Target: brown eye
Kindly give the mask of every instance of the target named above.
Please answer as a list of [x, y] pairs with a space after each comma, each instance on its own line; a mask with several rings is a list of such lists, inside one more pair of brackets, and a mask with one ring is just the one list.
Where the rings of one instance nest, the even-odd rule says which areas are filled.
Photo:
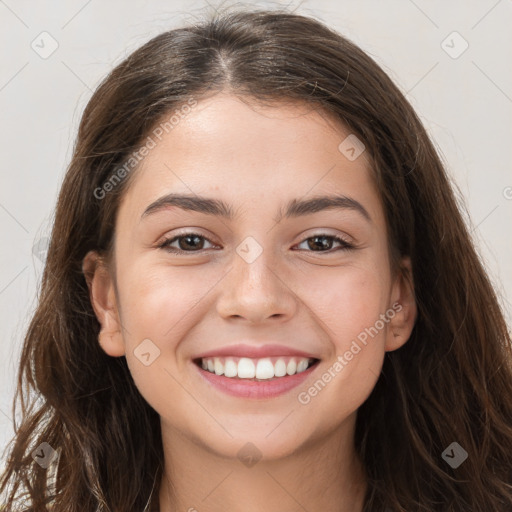
[[[164, 240], [158, 247], [163, 249], [171, 253], [178, 254], [198, 252], [205, 250], [204, 245], [205, 241], [213, 245], [212, 242], [205, 237], [197, 233], [186, 233]], [[307, 243], [307, 252], [326, 252], [330, 253], [339, 250], [346, 250], [353, 249], [354, 246], [339, 236], [321, 234], [315, 235], [304, 240], [301, 244]], [[336, 249], [333, 249], [333, 244], [337, 244], [340, 246]]]
[[331, 235], [324, 235], [315, 235], [304, 240], [301, 244], [307, 243], [307, 248], [314, 252], [333, 252], [332, 247], [333, 243], [337, 243], [341, 245], [338, 250], [345, 250], [354, 248], [354, 246], [342, 238], [337, 236]]
[[[204, 242], [212, 243], [205, 237], [196, 233], [187, 233], [165, 240], [158, 246], [169, 252], [178, 254], [188, 252], [201, 252], [204, 248]], [[178, 247], [170, 245], [178, 241]]]

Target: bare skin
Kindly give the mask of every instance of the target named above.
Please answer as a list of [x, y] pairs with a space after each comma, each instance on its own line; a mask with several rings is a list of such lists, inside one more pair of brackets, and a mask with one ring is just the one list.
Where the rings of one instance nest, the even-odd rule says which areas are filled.
[[[114, 268], [108, 267], [93, 251], [84, 258], [84, 271], [90, 272], [91, 300], [102, 328], [99, 341], [104, 351], [114, 357], [125, 356], [137, 387], [161, 418], [166, 472], [159, 491], [160, 511], [235, 512], [361, 512], [366, 484], [363, 468], [353, 446], [357, 410], [376, 385], [386, 351], [398, 350], [409, 338], [417, 314], [411, 282], [391, 270], [384, 213], [365, 154], [351, 161], [337, 147], [351, 133], [317, 111], [303, 105], [255, 106], [226, 93], [203, 100], [148, 153], [124, 196], [116, 220]], [[312, 353], [320, 361], [304, 383], [281, 396], [260, 400], [230, 396], [206, 383], [193, 361], [200, 353], [242, 342], [257, 346], [274, 343]], [[220, 199], [231, 205], [234, 217], [230, 219], [169, 206], [144, 216], [146, 207], [169, 192]], [[302, 216], [277, 219], [289, 201], [336, 194], [343, 195], [362, 205], [369, 218], [356, 208], [326, 209]], [[354, 340], [395, 306], [393, 314], [344, 366], [317, 395], [308, 391], [353, 345]], [[161, 351], [158, 357], [146, 367], [133, 352], [147, 338]], [[263, 252], [250, 264], [235, 251], [248, 236], [255, 240]], [[168, 242], [183, 254], [172, 254], [158, 244], [189, 232], [206, 237], [193, 243]], [[237, 454], [249, 442], [261, 459], [249, 468]], [[325, 248], [316, 249], [310, 237], [321, 237]], [[350, 250], [332, 238], [338, 236], [355, 247]], [[408, 258], [400, 262], [405, 272], [411, 271]]]

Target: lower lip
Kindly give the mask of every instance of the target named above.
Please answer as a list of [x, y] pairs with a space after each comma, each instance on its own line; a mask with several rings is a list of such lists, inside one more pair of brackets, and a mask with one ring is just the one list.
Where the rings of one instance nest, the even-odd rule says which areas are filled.
[[318, 365], [318, 361], [303, 372], [270, 380], [255, 381], [246, 379], [230, 378], [204, 370], [194, 363], [192, 363], [197, 369], [202, 377], [213, 386], [227, 394], [236, 397], [258, 399], [267, 399], [276, 397], [285, 394], [305, 381], [312, 373]]

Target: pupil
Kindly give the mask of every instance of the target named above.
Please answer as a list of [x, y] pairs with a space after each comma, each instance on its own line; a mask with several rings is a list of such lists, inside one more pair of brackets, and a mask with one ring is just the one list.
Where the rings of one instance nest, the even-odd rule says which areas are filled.
[[329, 243], [326, 236], [316, 236], [311, 238], [315, 242], [313, 242], [309, 244], [310, 248], [314, 250], [318, 250], [318, 245], [316, 245], [318, 240], [323, 240], [323, 243], [320, 243], [321, 248], [328, 249], [329, 249]]
[[[195, 240], [196, 243], [199, 243], [200, 239], [200, 237], [196, 235], [188, 235], [182, 238], [181, 238], [180, 247], [182, 249], [186, 249], [191, 247], [186, 247], [187, 245], [192, 245], [192, 248], [198, 248], [192, 243], [193, 244], [189, 244], [188, 240]], [[185, 243], [181, 243], [185, 240], [188, 242]]]

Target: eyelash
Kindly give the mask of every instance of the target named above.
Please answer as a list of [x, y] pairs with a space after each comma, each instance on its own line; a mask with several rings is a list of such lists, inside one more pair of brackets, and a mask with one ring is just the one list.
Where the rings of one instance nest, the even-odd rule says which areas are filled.
[[[158, 246], [158, 248], [163, 249], [168, 252], [173, 254], [202, 253], [205, 249], [197, 251], [186, 251], [179, 249], [170, 247], [170, 244], [182, 238], [195, 236], [205, 240], [214, 245], [216, 245], [206, 237], [198, 233], [192, 232], [188, 232], [171, 238], [164, 239]], [[352, 250], [356, 247], [337, 235], [320, 234], [322, 233], [308, 237], [299, 243], [299, 245], [308, 240], [314, 238], [327, 238], [340, 243], [341, 247], [337, 250]], [[305, 251], [310, 252], [326, 253], [330, 254], [337, 251], [335, 249], [331, 249], [324, 251]]]

